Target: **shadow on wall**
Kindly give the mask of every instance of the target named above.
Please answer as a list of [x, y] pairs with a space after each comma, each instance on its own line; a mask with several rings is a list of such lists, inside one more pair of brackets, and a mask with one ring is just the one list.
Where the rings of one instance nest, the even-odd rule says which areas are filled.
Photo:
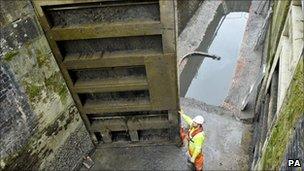
[[186, 26], [188, 22], [196, 11], [203, 1], [204, 0], [178, 0], [177, 3], [177, 16], [178, 20], [177, 25], [178, 23], [178, 35], [181, 33]]

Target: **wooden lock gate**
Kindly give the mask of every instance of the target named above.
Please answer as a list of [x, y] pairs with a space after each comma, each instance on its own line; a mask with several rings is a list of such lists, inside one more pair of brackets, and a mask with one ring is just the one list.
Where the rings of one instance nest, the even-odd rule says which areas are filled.
[[43, 0], [33, 0], [35, 10], [41, 25], [45, 33], [53, 53], [83, 120], [95, 143], [102, 147], [112, 146], [179, 143], [179, 117], [178, 112], [179, 104], [176, 47], [176, 12], [174, 0]]

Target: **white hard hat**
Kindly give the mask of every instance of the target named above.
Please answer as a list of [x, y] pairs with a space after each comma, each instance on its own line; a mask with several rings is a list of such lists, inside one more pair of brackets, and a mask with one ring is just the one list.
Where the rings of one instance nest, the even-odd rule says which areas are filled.
[[198, 124], [203, 124], [204, 122], [204, 118], [200, 115], [196, 116], [193, 120], [193, 122], [197, 123]]

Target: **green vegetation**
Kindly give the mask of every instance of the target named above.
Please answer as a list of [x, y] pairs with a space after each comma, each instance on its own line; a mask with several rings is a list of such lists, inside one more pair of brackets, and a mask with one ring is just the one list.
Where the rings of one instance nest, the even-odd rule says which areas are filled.
[[64, 102], [65, 101], [67, 96], [68, 96], [68, 91], [65, 83], [61, 76], [61, 74], [58, 70], [58, 72], [56, 72], [51, 76], [49, 78], [45, 79], [45, 84], [47, 88], [53, 91], [59, 95], [62, 102]]
[[304, 66], [302, 58], [297, 67], [295, 74], [288, 91], [281, 111], [278, 117], [278, 119], [273, 128], [265, 151], [262, 156], [263, 164], [263, 169], [270, 170], [278, 170], [280, 166], [284, 156], [287, 147], [291, 137], [293, 133], [293, 129], [299, 120], [304, 117], [304, 106], [303, 102], [304, 96], [304, 76], [303, 78], [304, 73], [303, 68]]
[[46, 56], [40, 51], [41, 50], [36, 49], [37, 62], [39, 67], [40, 67], [46, 64], [47, 60]]
[[274, 17], [271, 22], [270, 29], [270, 35], [271, 35], [268, 48], [268, 56], [267, 63], [270, 67], [272, 64], [273, 60], [275, 56], [275, 53], [277, 49], [279, 40], [282, 33], [284, 27], [284, 23], [286, 20], [287, 15], [289, 10], [289, 8], [291, 1], [275, 1], [275, 4], [273, 14]]
[[5, 54], [4, 59], [9, 62], [10, 61], [19, 53], [15, 51], [11, 51], [13, 52], [9, 52]]
[[[23, 146], [13, 154], [9, 156], [0, 159], [2, 166], [0, 167], [4, 167], [4, 170], [19, 170], [17, 169], [24, 170], [33, 170], [34, 167], [35, 169], [37, 170], [38, 168], [35, 168], [41, 161], [39, 159], [38, 154], [37, 152], [33, 152], [33, 148], [32, 147], [33, 141], [28, 141], [30, 142]], [[35, 167], [34, 165], [35, 163]]]
[[31, 83], [25, 82], [25, 81], [23, 82], [25, 86], [26, 92], [31, 102], [32, 100], [32, 102], [37, 100], [40, 98], [36, 98], [41, 95], [41, 92], [42, 86], [35, 85]]
[[59, 90], [59, 95], [62, 102], [64, 102], [66, 99], [68, 95], [68, 91], [66, 85], [65, 87], [65, 83], [61, 88], [60, 92]]

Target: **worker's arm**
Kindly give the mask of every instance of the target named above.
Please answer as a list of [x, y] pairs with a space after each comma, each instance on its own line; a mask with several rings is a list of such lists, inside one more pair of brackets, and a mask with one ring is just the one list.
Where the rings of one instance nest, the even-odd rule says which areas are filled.
[[201, 135], [197, 137], [196, 136], [194, 140], [193, 138], [195, 148], [192, 155], [191, 160], [193, 162], [194, 162], [198, 155], [201, 153], [202, 147], [204, 143], [205, 137], [203, 133], [202, 135]]
[[188, 116], [185, 114], [183, 110], [182, 110], [178, 112], [182, 115], [181, 116], [189, 126], [190, 125], [192, 124], [192, 119]]

